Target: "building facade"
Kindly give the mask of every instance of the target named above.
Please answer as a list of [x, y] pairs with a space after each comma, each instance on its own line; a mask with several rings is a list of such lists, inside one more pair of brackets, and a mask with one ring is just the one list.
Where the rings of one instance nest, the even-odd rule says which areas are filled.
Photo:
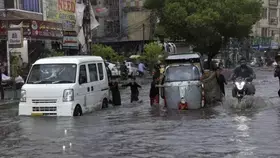
[[[99, 21], [100, 25], [94, 33], [93, 36], [93, 42], [98, 43], [104, 43], [113, 46], [117, 51], [124, 52], [138, 52], [143, 51], [143, 44], [148, 41], [152, 39], [152, 27], [155, 20], [152, 19], [151, 12], [143, 7], [145, 0], [91, 0], [95, 10], [96, 19]], [[128, 50], [126, 49], [131, 48]]]
[[0, 20], [9, 19], [26, 19], [26, 18], [30, 19], [39, 20], [43, 20], [43, 16], [42, 11], [43, 11], [42, 4], [42, 0], [0, 0]]
[[[260, 38], [254, 41], [261, 41], [267, 45], [271, 43], [274, 43], [274, 45], [278, 44], [280, 39], [280, 4], [279, 0], [263, 0], [263, 11], [261, 16], [261, 20], [256, 23], [253, 27], [252, 31], [252, 35], [253, 37], [257, 37]], [[278, 50], [278, 45], [277, 47]]]

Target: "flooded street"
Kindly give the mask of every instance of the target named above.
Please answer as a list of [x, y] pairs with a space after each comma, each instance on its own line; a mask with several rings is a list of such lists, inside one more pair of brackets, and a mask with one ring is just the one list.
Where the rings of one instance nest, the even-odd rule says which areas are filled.
[[150, 108], [148, 95], [150, 86], [147, 82], [140, 92], [140, 99], [144, 100], [143, 104], [130, 104], [130, 89], [123, 90], [122, 97], [123, 106], [117, 107], [110, 107], [109, 109], [97, 111], [83, 116], [74, 118], [62, 117], [21, 117], [17, 116], [18, 105], [0, 105], [0, 157], [6, 158], [15, 157], [23, 157], [38, 158], [42, 157], [55, 158], [59, 157], [72, 158], [90, 157], [91, 158], [109, 158], [113, 157], [126, 158], [175, 158], [197, 157], [216, 158], [223, 157], [227, 158], [236, 157], [247, 158], [254, 157], [258, 157], [262, 158], [267, 157], [273, 158], [280, 157], [280, 153], [279, 149], [280, 143], [280, 117], [279, 98], [277, 94], [279, 86], [278, 79], [273, 77], [273, 72], [257, 70], [256, 74], [258, 79], [254, 82], [257, 90], [255, 98], [247, 98], [252, 106], [245, 110], [239, 110], [235, 105], [237, 101], [231, 98], [231, 92], [232, 82], [227, 87], [227, 94], [225, 104], [210, 108], [193, 111], [180, 112], [176, 111], [169, 111], [165, 113], [158, 108]]

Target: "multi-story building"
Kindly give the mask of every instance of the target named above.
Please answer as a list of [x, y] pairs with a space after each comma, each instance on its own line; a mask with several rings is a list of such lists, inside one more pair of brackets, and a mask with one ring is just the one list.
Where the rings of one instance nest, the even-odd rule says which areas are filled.
[[93, 42], [100, 43], [104, 43], [112, 45], [116, 49], [121, 52], [136, 52], [142, 51], [143, 46], [144, 42], [150, 40], [152, 36], [151, 29], [155, 20], [152, 20], [150, 11], [144, 9], [143, 5], [145, 0], [92, 0], [92, 3], [95, 9], [95, 13], [100, 24], [93, 36]]
[[[252, 32], [252, 36], [257, 37], [261, 40], [257, 40], [259, 41], [264, 41], [261, 43], [268, 43], [266, 42], [268, 38], [271, 39], [270, 41], [278, 43], [280, 35], [280, 7], [279, 0], [263, 0], [263, 11], [261, 16], [261, 20], [256, 23], [253, 27]], [[270, 43], [272, 42], [269, 42], [269, 44], [264, 44], [268, 46], [265, 47], [270, 47]]]
[[43, 20], [42, 10], [42, 0], [0, 0], [0, 20], [9, 19], [26, 19]]

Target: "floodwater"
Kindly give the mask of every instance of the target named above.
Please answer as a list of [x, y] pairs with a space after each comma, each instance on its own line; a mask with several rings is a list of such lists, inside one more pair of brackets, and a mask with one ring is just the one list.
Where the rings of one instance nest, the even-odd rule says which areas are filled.
[[[199, 110], [183, 112], [173, 111], [164, 112], [159, 108], [151, 108], [149, 104], [148, 94], [149, 90], [149, 84], [144, 85], [140, 93], [143, 104], [129, 104], [129, 89], [123, 91], [122, 97], [123, 105], [119, 107], [112, 107], [79, 117], [74, 118], [60, 117], [21, 117], [17, 116], [17, 105], [4, 105], [0, 106], [0, 157], [8, 158], [12, 157], [35, 158], [56, 158], [60, 157], [71, 158], [79, 158], [83, 157], [96, 158], [111, 158], [115, 157], [124, 158], [184, 158], [188, 157], [193, 158], [221, 158], [219, 157], [229, 158], [233, 157], [248, 158], [252, 157], [269, 158], [280, 157], [280, 117], [279, 98], [277, 95], [279, 85], [277, 79], [272, 77], [273, 73], [269, 71], [257, 71], [257, 79], [255, 82], [257, 90], [256, 97], [246, 99], [242, 105], [237, 105], [236, 100], [232, 100], [230, 91], [232, 84], [227, 86], [227, 94], [225, 104]], [[252, 104], [244, 109], [241, 107], [246, 104]]]

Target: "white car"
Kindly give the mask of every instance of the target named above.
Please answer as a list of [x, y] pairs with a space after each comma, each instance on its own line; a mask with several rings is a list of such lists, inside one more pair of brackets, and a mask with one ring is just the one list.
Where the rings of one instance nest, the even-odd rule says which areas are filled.
[[112, 77], [116, 77], [120, 76], [120, 71], [117, 66], [116, 64], [111, 63], [107, 62], [108, 66], [109, 70], [110, 69], [112, 76]]
[[137, 76], [138, 74], [138, 66], [136, 65], [132, 62], [126, 62], [126, 65], [129, 71], [128, 70], [128, 75], [131, 76]]
[[81, 116], [82, 114], [94, 111], [95, 109], [108, 108], [109, 98], [108, 76], [107, 76], [105, 64], [102, 58], [98, 56], [64, 56], [62, 57], [55, 57], [39, 59], [33, 64], [28, 76], [26, 83], [23, 86], [21, 90], [21, 97], [19, 105], [19, 115], [52, 116]]

